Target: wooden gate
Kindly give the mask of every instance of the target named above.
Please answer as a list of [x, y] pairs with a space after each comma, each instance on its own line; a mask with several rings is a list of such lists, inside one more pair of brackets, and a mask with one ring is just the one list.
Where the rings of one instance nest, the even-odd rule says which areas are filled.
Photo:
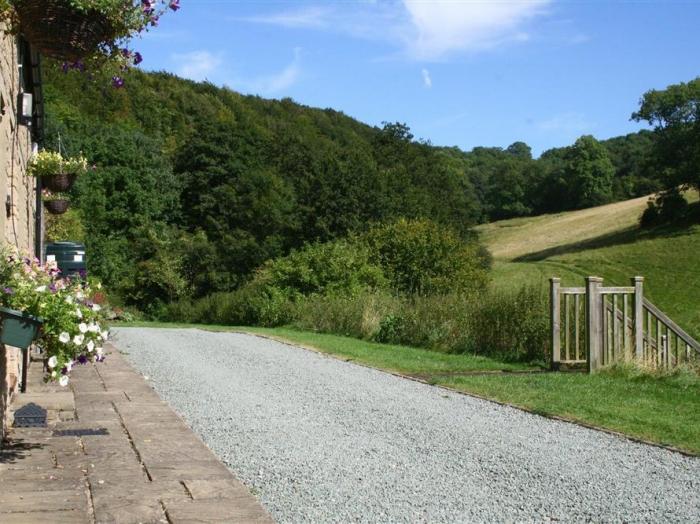
[[550, 313], [551, 329], [552, 369], [558, 369], [563, 366], [587, 365], [589, 373], [617, 362], [634, 360], [648, 366], [671, 368], [686, 362], [697, 361], [700, 355], [700, 345], [666, 315], [644, 297], [643, 292], [644, 277], [633, 277], [629, 287], [603, 287], [603, 279], [596, 277], [586, 277], [584, 287], [561, 287], [559, 278], [550, 278]]

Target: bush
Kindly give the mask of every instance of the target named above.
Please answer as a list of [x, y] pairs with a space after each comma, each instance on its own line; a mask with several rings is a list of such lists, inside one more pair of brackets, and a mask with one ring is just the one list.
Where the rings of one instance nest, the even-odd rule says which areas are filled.
[[476, 239], [465, 241], [452, 229], [424, 219], [416, 220], [401, 219], [396, 222], [375, 227], [361, 237], [361, 241], [369, 246], [372, 261], [381, 267], [389, 279], [393, 289], [401, 293], [422, 295], [471, 292], [483, 289], [488, 281], [487, 270], [490, 264], [487, 253]]
[[676, 188], [659, 193], [656, 197], [648, 201], [647, 206], [640, 219], [640, 225], [643, 227], [651, 227], [663, 224], [667, 224], [676, 223], [688, 218], [690, 207], [687, 200], [677, 188]]
[[339, 240], [331, 242], [307, 245], [303, 249], [293, 252], [288, 256], [269, 261], [257, 271], [253, 279], [253, 285], [271, 295], [279, 293], [291, 299], [314, 295], [341, 296], [354, 296], [366, 290], [375, 290], [385, 288], [387, 283], [381, 268], [370, 262], [370, 253], [366, 246], [344, 240]]

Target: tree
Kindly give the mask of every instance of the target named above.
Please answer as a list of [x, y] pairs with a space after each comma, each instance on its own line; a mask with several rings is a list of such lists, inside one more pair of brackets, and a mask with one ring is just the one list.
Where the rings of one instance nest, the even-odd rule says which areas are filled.
[[666, 191], [679, 187], [700, 189], [700, 77], [689, 82], [671, 85], [663, 90], [650, 90], [643, 95], [639, 110], [631, 116], [636, 121], [645, 120], [654, 127], [656, 138], [654, 151], [659, 172]]
[[608, 155], [606, 148], [591, 135], [586, 135], [579, 138], [566, 154], [565, 173], [569, 188], [573, 207], [578, 208], [592, 207], [610, 202], [612, 198], [612, 185], [614, 173], [614, 167]]

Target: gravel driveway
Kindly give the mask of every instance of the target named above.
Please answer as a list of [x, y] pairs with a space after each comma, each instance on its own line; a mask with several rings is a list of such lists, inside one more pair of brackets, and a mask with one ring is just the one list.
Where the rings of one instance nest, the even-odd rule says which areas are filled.
[[114, 330], [116, 345], [215, 452], [245, 482], [279, 522], [511, 522], [515, 521], [700, 522], [700, 460], [520, 411], [401, 378], [258, 337], [240, 334], [168, 329], [122, 328]]

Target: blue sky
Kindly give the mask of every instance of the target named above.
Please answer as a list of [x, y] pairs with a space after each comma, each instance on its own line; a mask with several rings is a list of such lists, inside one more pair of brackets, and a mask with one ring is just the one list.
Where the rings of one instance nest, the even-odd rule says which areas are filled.
[[417, 136], [438, 145], [457, 146], [467, 151], [478, 145], [506, 147], [518, 139], [529, 143], [536, 155], [549, 148], [567, 145], [583, 134], [606, 138], [635, 131], [643, 126], [629, 120], [643, 92], [700, 76], [700, 1], [549, 1], [388, 0], [302, 1], [181, 0], [182, 10], [163, 17], [160, 27], [133, 45], [145, 55], [144, 69], [165, 70], [196, 80], [205, 79], [241, 92], [273, 98], [289, 97], [305, 105], [333, 108], [375, 126], [384, 121], [405, 121]]

